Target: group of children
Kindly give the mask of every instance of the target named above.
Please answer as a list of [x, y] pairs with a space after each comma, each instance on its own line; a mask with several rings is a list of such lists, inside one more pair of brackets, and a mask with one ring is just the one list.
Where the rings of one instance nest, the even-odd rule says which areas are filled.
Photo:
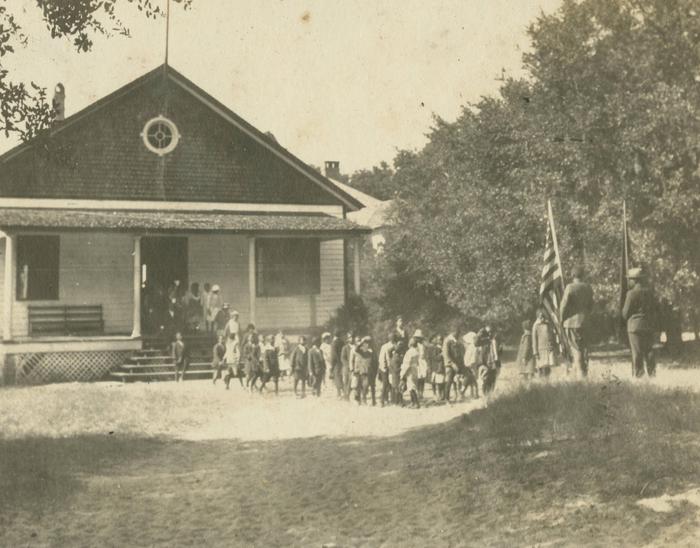
[[[334, 386], [337, 397], [348, 401], [352, 398], [358, 405], [367, 404], [370, 398], [372, 405], [398, 405], [419, 408], [425, 397], [425, 385], [430, 384], [434, 401], [447, 402], [465, 398], [468, 388], [472, 397], [479, 397], [480, 392], [487, 395], [493, 391], [500, 368], [501, 341], [493, 329], [487, 326], [476, 332], [468, 332], [462, 336], [457, 325], [444, 338], [438, 333], [427, 339], [419, 328], [410, 337], [401, 317], [397, 321], [386, 342], [377, 350], [371, 337], [338, 332], [333, 336], [328, 332], [317, 338], [300, 337], [293, 348], [284, 334], [260, 336], [251, 323], [242, 334], [235, 310], [223, 328], [218, 330], [217, 341], [212, 350], [212, 380], [215, 385], [222, 376], [227, 390], [232, 380], [237, 378], [241, 387], [261, 393], [272, 384], [273, 393], [278, 394], [280, 377], [291, 375], [295, 396], [304, 398], [308, 386], [314, 396], [320, 396], [324, 386]], [[173, 346], [173, 355], [177, 372], [186, 369], [187, 354], [182, 343], [182, 337], [179, 333]]]
[[189, 288], [183, 286], [179, 280], [175, 278], [167, 288], [156, 285], [146, 284], [143, 290], [143, 315], [142, 322], [146, 332], [152, 334], [162, 334], [168, 341], [172, 341], [176, 332], [199, 333], [212, 333], [223, 328], [229, 317], [229, 304], [224, 302], [220, 286], [216, 284], [204, 283], [202, 287], [198, 282], [191, 283]]

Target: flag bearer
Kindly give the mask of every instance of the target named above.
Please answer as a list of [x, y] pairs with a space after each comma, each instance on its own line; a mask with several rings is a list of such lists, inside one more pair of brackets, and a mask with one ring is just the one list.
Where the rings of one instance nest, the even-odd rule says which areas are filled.
[[622, 313], [623, 317], [626, 321], [632, 356], [632, 366], [633, 376], [640, 377], [644, 375], [646, 364], [646, 372], [649, 377], [655, 376], [656, 368], [653, 345], [658, 322], [658, 309], [653, 290], [648, 286], [646, 274], [641, 268], [634, 268], [629, 270], [628, 277], [630, 281], [631, 288], [627, 293]]
[[588, 339], [587, 335], [588, 321], [593, 305], [593, 294], [591, 286], [583, 280], [584, 276], [584, 269], [578, 265], [573, 271], [573, 282], [567, 285], [564, 291], [560, 308], [563, 327], [570, 346], [573, 362], [573, 367], [579, 372], [582, 377], [586, 377], [588, 372]]

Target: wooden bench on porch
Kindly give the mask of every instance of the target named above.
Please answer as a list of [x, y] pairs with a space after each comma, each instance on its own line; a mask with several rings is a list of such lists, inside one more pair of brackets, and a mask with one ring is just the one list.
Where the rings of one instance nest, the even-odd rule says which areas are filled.
[[104, 330], [104, 323], [102, 305], [30, 305], [28, 309], [29, 331], [30, 336], [41, 335], [87, 335], [102, 334]]

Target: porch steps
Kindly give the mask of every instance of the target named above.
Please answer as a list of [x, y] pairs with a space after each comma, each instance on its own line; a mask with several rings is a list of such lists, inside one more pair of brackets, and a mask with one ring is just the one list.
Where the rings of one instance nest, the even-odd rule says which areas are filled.
[[[110, 377], [114, 380], [119, 380], [125, 383], [127, 382], [146, 381], [146, 382], [175, 380], [175, 373], [174, 369], [167, 371], [130, 372], [120, 371], [111, 372]], [[212, 374], [211, 369], [201, 370], [188, 369], [184, 376], [186, 380], [201, 379], [206, 379], [211, 378]]]
[[[110, 377], [114, 380], [119, 380], [123, 382], [140, 381], [174, 380], [175, 376], [175, 367], [171, 360], [169, 362], [142, 364], [125, 363], [117, 370], [110, 373]], [[185, 379], [202, 379], [211, 377], [212, 371], [210, 362], [199, 360], [191, 362], [185, 374]]]
[[[163, 339], [156, 337], [144, 337], [144, 349], [134, 351], [117, 370], [111, 371], [110, 379], [129, 382], [173, 381], [175, 377], [175, 368], [172, 356], [164, 350]], [[211, 365], [211, 350], [214, 344], [214, 335], [186, 335], [184, 339], [191, 352], [190, 363], [184, 379], [201, 379], [210, 378], [212, 374]]]

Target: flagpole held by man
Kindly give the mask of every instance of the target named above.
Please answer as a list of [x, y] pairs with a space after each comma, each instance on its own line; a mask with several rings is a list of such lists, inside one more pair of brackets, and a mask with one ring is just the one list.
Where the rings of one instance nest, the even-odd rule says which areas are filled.
[[[622, 311], [625, 303], [628, 290], [628, 274], [632, 261], [631, 242], [627, 225], [626, 202], [623, 200], [622, 233], [622, 245], [620, 265], [620, 293], [619, 310]], [[626, 322], [620, 313], [619, 321], [617, 325], [618, 341], [628, 347], [629, 345], [627, 334]]]
[[631, 268], [628, 274], [631, 287], [627, 293], [621, 316], [626, 322], [631, 351], [633, 377], [643, 377], [646, 365], [646, 372], [649, 377], [654, 377], [656, 373], [656, 366], [653, 346], [655, 339], [655, 334], [658, 329], [658, 307], [654, 293], [648, 283], [646, 272], [641, 268]]
[[593, 292], [591, 287], [584, 279], [585, 270], [579, 265], [574, 268], [572, 273], [573, 281], [566, 286], [562, 299], [560, 311], [565, 333], [571, 353], [573, 368], [578, 371], [581, 377], [586, 377], [588, 373], [589, 325], [589, 320], [593, 305]]
[[550, 324], [554, 329], [554, 334], [559, 351], [565, 358], [567, 362], [570, 361], [570, 352], [559, 313], [559, 309], [564, 289], [563, 277], [552, 211], [551, 202], [548, 201], [548, 218], [544, 258], [539, 295], [540, 306]]

